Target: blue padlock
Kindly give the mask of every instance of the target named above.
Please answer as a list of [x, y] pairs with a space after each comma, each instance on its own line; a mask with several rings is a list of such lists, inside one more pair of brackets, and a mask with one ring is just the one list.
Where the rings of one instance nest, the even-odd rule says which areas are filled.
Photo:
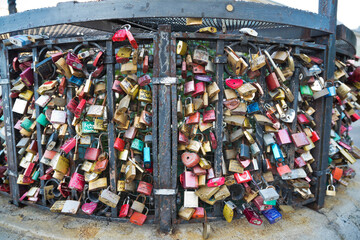
[[84, 80], [84, 78], [81, 78], [75, 77], [73, 74], [69, 80], [69, 82], [78, 86], [81, 86], [83, 84]]
[[258, 102], [255, 102], [247, 106], [247, 110], [248, 114], [251, 114], [259, 112], [260, 110]]
[[334, 86], [330, 86], [332, 87], [327, 87], [329, 94], [328, 94], [324, 97], [331, 97], [336, 96], [336, 87]]
[[341, 112], [341, 118], [342, 120], [345, 116], [345, 113], [343, 112]]
[[144, 164], [144, 168], [147, 169], [151, 168], [151, 159], [150, 146], [149, 148], [146, 142], [145, 145], [145, 146], [143, 150], [144, 157], [143, 160]]
[[279, 145], [275, 143], [271, 145], [272, 150], [273, 154], [274, 157], [276, 161], [280, 161], [280, 162], [284, 161], [284, 159], [281, 151], [279, 146], [277, 146]]
[[275, 223], [281, 220], [282, 219], [282, 215], [281, 214], [277, 209], [273, 207], [273, 208], [263, 211], [262, 213], [269, 222], [271, 224]]

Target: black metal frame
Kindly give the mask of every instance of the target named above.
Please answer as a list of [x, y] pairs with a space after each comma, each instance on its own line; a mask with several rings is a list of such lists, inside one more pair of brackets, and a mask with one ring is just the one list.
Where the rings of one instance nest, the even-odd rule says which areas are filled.
[[[319, 0], [319, 14], [312, 13], [281, 6], [269, 5], [247, 2], [223, 1], [157, 1], [149, 3], [141, 1], [110, 1], [79, 3], [74, 2], [60, 3], [57, 7], [29, 11], [0, 18], [1, 29], [0, 34], [19, 32], [27, 29], [62, 24], [71, 24], [112, 33], [120, 24], [133, 23], [136, 28], [135, 38], [141, 40], [154, 41], [154, 67], [154, 78], [175, 77], [176, 39], [203, 39], [216, 41], [216, 53], [222, 55], [225, 41], [244, 41], [267, 44], [291, 45], [297, 50], [304, 48], [321, 51], [325, 60], [325, 79], [332, 79], [334, 72], [336, 21], [337, 1]], [[176, 189], [177, 147], [177, 128], [172, 126], [177, 126], [176, 107], [176, 85], [157, 84], [153, 89], [153, 139], [154, 189]], [[22, 48], [0, 44], [0, 65], [3, 90], [3, 100], [6, 104], [4, 108], [7, 146], [9, 162], [11, 193], [14, 204], [19, 204], [19, 190], [16, 183], [17, 163], [12, 115], [12, 105], [9, 98], [10, 88], [8, 69], [9, 51], [18, 51]], [[331, 127], [331, 114], [332, 98], [323, 98], [316, 101], [316, 114], [317, 130], [322, 137], [312, 155], [318, 160], [317, 171], [321, 171], [327, 168], [329, 131], [323, 131]], [[75, 43], [102, 42], [107, 48], [107, 59], [113, 58], [114, 44], [111, 40], [111, 34], [98, 36], [59, 38], [43, 40], [24, 48], [32, 51], [35, 58], [39, 46], [61, 45], [68, 47]], [[149, 222], [159, 223], [162, 231], [170, 231], [172, 224], [179, 222], [176, 218], [175, 195], [155, 195], [156, 212], [154, 218], [148, 218]], [[194, 29], [184, 27], [182, 22], [185, 17], [204, 17], [204, 26], [216, 25], [219, 29], [226, 26], [232, 34], [206, 34], [182, 32], [173, 32], [170, 26], [149, 24], [145, 19], [150, 18], [156, 19], [155, 23], [161, 23], [160, 19], [166, 23], [173, 23], [175, 29]], [[324, 203], [326, 176], [320, 174], [317, 179], [315, 198], [301, 203], [316, 202], [316, 207], [321, 208]], [[109, 105], [114, 107], [114, 96], [111, 90], [111, 84], [114, 78], [114, 63], [107, 62], [108, 96]], [[110, 150], [110, 186], [113, 191], [116, 186], [116, 164], [114, 151]], [[252, 37], [234, 33], [235, 29], [242, 26], [254, 27], [262, 37]], [[215, 172], [218, 177], [221, 173], [222, 144], [218, 144], [215, 154]], [[216, 109], [218, 130], [216, 132], [217, 140], [221, 139], [222, 120], [223, 110], [217, 103]], [[223, 86], [223, 64], [217, 64], [216, 81], [221, 89]], [[109, 134], [109, 147], [114, 143], [114, 126], [111, 122], [108, 126]], [[294, 93], [299, 91], [295, 80], [290, 86]], [[353, 44], [353, 39], [349, 34], [345, 34], [348, 43]], [[114, 109], [109, 107], [108, 118], [112, 119]], [[163, 177], [157, 178], [160, 165], [162, 169]], [[230, 4], [235, 11], [227, 11], [226, 6]], [[117, 209], [112, 209], [112, 217], [116, 217]], [[165, 127], [161, 132], [156, 127], [160, 125]], [[159, 32], [144, 33], [155, 29]], [[217, 207], [215, 212], [219, 213], [221, 209]], [[212, 219], [219, 219], [215, 216], [208, 216]], [[264, 86], [264, 78], [259, 83]], [[222, 99], [222, 90], [218, 99]], [[308, 42], [309, 38], [316, 42]], [[296, 108], [296, 100], [292, 107]], [[91, 12], [91, 21], [88, 20]], [[283, 38], [274, 38], [279, 35]]]

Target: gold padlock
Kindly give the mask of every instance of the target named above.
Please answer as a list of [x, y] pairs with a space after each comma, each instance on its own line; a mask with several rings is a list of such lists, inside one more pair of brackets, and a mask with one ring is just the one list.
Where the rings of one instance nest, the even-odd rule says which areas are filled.
[[100, 178], [96, 180], [92, 181], [89, 182], [89, 191], [95, 191], [101, 189], [103, 189], [107, 187], [107, 178], [105, 177], [101, 178]]
[[130, 95], [132, 100], [135, 100], [139, 93], [139, 85], [137, 84], [130, 90], [129, 95]]
[[139, 91], [139, 95], [138, 100], [143, 102], [150, 103], [152, 102], [152, 96], [151, 91], [144, 89], [140, 89]]
[[137, 65], [135, 65], [131, 62], [133, 61], [128, 61], [130, 62], [121, 64], [121, 71], [120, 69], [121, 74], [129, 75], [130, 74], [135, 74], [137, 71]]
[[226, 185], [222, 185], [219, 190], [214, 196], [215, 200], [223, 200], [231, 195], [231, 194], [227, 186]]
[[131, 93], [130, 92], [133, 88], [134, 87], [130, 80], [129, 81], [128, 77], [125, 78], [121, 81], [119, 85], [120, 85], [121, 89], [127, 94]]
[[197, 153], [200, 150], [201, 146], [201, 142], [193, 139], [192, 138], [186, 148], [187, 150], [192, 151]]
[[206, 175], [199, 175], [198, 178], [198, 186], [201, 186], [199, 187], [204, 186], [206, 185]]
[[186, 98], [185, 103], [185, 117], [187, 117], [193, 114], [194, 114], [194, 106], [193, 101], [191, 97], [187, 97], [189, 98]]
[[211, 168], [211, 164], [204, 158], [200, 158], [199, 164], [202, 169], [206, 169], [206, 170]]
[[197, 98], [193, 99], [193, 100], [195, 111], [196, 111], [203, 108], [204, 106], [204, 102], [202, 98]]
[[233, 159], [229, 161], [229, 168], [228, 168], [230, 172], [241, 173], [243, 173], [244, 169], [241, 165], [237, 160], [236, 160]]
[[192, 216], [195, 211], [195, 209], [193, 208], [189, 208], [181, 207], [178, 213], [178, 216], [183, 219], [187, 221], [190, 220]]
[[126, 165], [125, 176], [126, 182], [131, 182], [135, 179], [136, 175], [136, 167], [131, 161], [127, 161]]
[[212, 82], [211, 84], [207, 86], [206, 91], [208, 94], [210, 98], [212, 98], [220, 92], [220, 90], [217, 84], [215, 83], [217, 82]]
[[208, 187], [207, 185], [202, 187], [197, 190], [196, 190], [195, 194], [203, 201], [211, 198], [220, 188], [220, 186], [214, 187]]

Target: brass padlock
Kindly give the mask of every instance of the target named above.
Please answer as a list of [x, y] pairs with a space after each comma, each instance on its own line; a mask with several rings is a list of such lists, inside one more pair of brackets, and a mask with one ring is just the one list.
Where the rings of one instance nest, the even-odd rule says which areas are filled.
[[206, 91], [208, 94], [210, 98], [212, 98], [220, 92], [220, 90], [217, 84], [215, 83], [217, 82], [215, 82], [211, 83], [211, 84], [207, 86]]
[[121, 71], [120, 69], [121, 74], [129, 75], [130, 74], [135, 74], [137, 71], [137, 65], [135, 65], [131, 62], [133, 61], [128, 61], [130, 62], [121, 64]]
[[189, 98], [186, 98], [185, 103], [185, 117], [187, 117], [193, 114], [194, 114], [194, 105], [191, 97], [187, 97]]

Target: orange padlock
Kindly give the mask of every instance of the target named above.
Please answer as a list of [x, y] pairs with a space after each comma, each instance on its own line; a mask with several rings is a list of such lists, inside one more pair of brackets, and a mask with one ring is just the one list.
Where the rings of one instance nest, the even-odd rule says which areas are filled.
[[335, 167], [335, 168], [332, 172], [333, 178], [337, 180], [338, 180], [342, 177], [343, 173], [343, 169], [341, 169], [337, 167]]

